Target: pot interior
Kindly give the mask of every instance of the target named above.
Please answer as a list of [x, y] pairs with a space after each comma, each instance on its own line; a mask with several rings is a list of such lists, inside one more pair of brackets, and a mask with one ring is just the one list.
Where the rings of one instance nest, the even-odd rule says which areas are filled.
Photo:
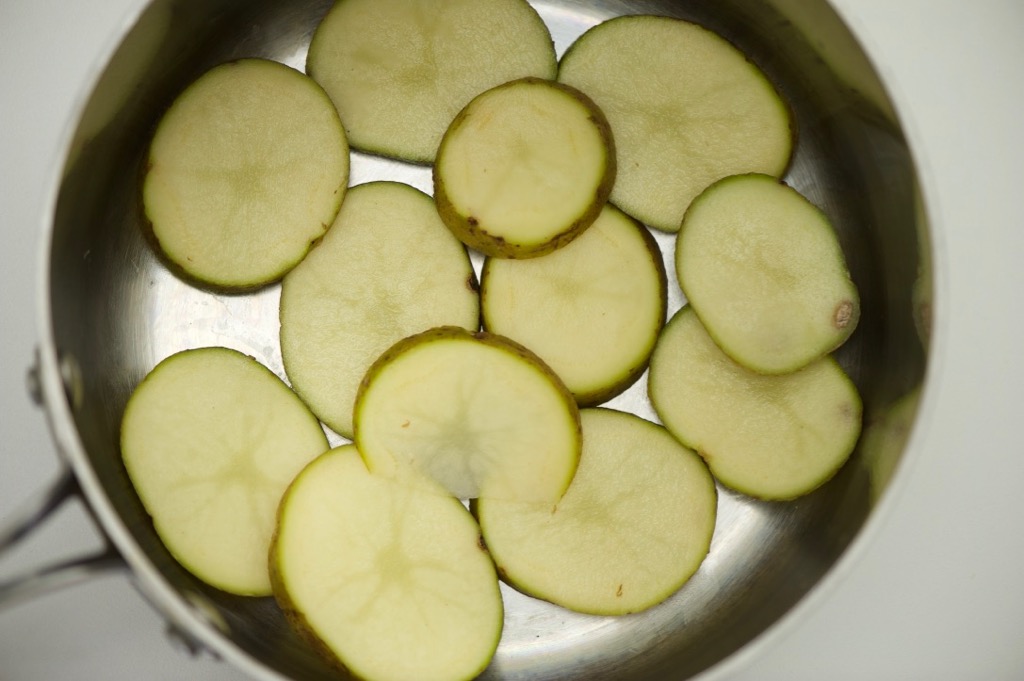
[[[620, 13], [655, 13], [695, 20], [728, 38], [771, 78], [793, 108], [798, 132], [795, 157], [785, 179], [832, 218], [862, 299], [863, 314], [857, 332], [836, 354], [864, 398], [865, 430], [854, 456], [834, 479], [809, 496], [787, 503], [760, 502], [719, 487], [719, 519], [710, 554], [696, 575], [668, 601], [644, 613], [616, 618], [577, 615], [504, 588], [507, 610], [505, 636], [485, 679], [685, 679], [705, 670], [747, 644], [786, 613], [830, 570], [870, 515], [898, 463], [914, 415], [925, 368], [930, 290], [927, 230], [910, 153], [885, 91], [854, 39], [825, 2], [812, 0], [593, 2], [537, 0], [533, 3], [551, 29], [559, 54], [588, 26]], [[144, 240], [139, 202], [139, 179], [148, 142], [159, 116], [182, 89], [211, 66], [237, 57], [262, 56], [302, 69], [311, 33], [331, 5], [326, 0], [157, 0], [144, 11], [99, 78], [71, 145], [55, 209], [49, 267], [52, 344], [76, 377], [69, 399], [79, 442], [64, 446], [76, 470], [91, 469], [98, 484], [84, 486], [89, 501], [112, 507], [118, 528], [107, 527], [136, 572], [143, 592], [163, 609], [168, 597], [188, 603], [194, 619], [181, 623], [210, 650], [243, 661], [257, 674], [307, 679], [337, 677], [292, 631], [271, 599], [238, 598], [205, 586], [180, 567], [163, 548], [122, 467], [117, 443], [121, 412], [133, 388], [157, 362], [179, 349], [220, 344], [250, 353], [285, 379], [278, 344], [278, 285], [242, 296], [201, 290], [173, 276]], [[430, 192], [430, 170], [354, 153], [351, 183], [394, 178]], [[655, 420], [641, 381], [609, 405]], [[675, 282], [670, 280], [670, 315], [684, 303]], [[668, 254], [674, 237], [660, 233], [657, 238]]]

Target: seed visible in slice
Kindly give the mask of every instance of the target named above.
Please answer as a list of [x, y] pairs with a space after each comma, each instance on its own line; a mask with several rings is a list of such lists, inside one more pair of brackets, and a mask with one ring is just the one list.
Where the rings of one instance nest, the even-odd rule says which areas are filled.
[[695, 200], [685, 218], [676, 245], [676, 267], [680, 286], [710, 335], [733, 360], [756, 372], [773, 374], [791, 372], [828, 353], [846, 341], [858, 324], [860, 312], [859, 296], [847, 270], [844, 256], [828, 217], [796, 191], [772, 177], [754, 174], [727, 178], [710, 187]]
[[354, 409], [355, 441], [371, 472], [393, 477], [406, 477], [410, 470], [432, 477], [458, 498], [492, 497], [556, 502], [568, 487], [578, 463], [580, 451], [579, 413], [574, 399], [554, 373], [529, 350], [501, 336], [453, 327], [439, 327], [398, 342], [374, 363], [361, 384]]
[[579, 468], [566, 494], [556, 505], [482, 498], [473, 504], [486, 542], [503, 579], [525, 593], [580, 612], [613, 616], [643, 610], [664, 601], [694, 574], [708, 552], [716, 521], [717, 495], [714, 480], [703, 461], [661, 427], [630, 414], [604, 409], [581, 410], [584, 445]]
[[278, 505], [287, 485], [307, 463], [330, 448], [323, 429], [299, 398], [272, 372], [248, 356], [230, 349], [210, 347], [180, 352], [159, 363], [137, 387], [128, 401], [122, 420], [120, 440], [123, 460], [130, 478], [164, 545], [185, 568], [207, 583], [227, 592], [243, 595], [264, 596], [272, 593], [266, 562]]
[[667, 284], [663, 261], [657, 244], [647, 229], [608, 203], [592, 227], [566, 247], [543, 257], [525, 260], [486, 259], [481, 276], [482, 314], [486, 330], [512, 338], [538, 354], [560, 377], [581, 405], [599, 404], [628, 388], [646, 368], [647, 360], [666, 318]]
[[300, 265], [283, 279], [280, 307], [280, 337], [284, 367], [295, 390], [323, 422], [345, 437], [353, 436], [352, 409], [360, 381], [376, 358], [401, 338], [438, 326], [453, 325], [475, 330], [479, 327], [479, 301], [476, 280], [466, 249], [441, 222], [431, 198], [410, 186], [394, 182], [374, 182], [352, 187], [334, 225]]
[[451, 230], [466, 244], [492, 257], [526, 258], [544, 255], [570, 242], [594, 222], [606, 201], [615, 179], [616, 161], [614, 145], [604, 115], [585, 94], [567, 86], [533, 77], [502, 84], [475, 97], [457, 116], [444, 135], [434, 168], [434, 193], [440, 215]]
[[282, 64], [262, 59], [244, 59], [215, 67], [186, 88], [159, 122], [149, 153], [142, 191], [145, 212], [155, 241], [172, 264], [197, 281], [231, 290], [253, 288], [278, 280], [304, 257], [313, 242], [324, 234], [339, 210], [348, 183], [349, 151], [341, 122], [328, 96], [311, 78]]
[[648, 384], [650, 400], [662, 422], [682, 443], [696, 450], [707, 462], [714, 476], [725, 485], [750, 496], [774, 500], [787, 500], [809, 493], [831, 478], [851, 455], [860, 433], [862, 406], [856, 388], [831, 355], [817, 360], [795, 373], [774, 376], [754, 373], [733, 362], [714, 343], [691, 308], [685, 307], [666, 325], [651, 357]]
[[432, 163], [443, 133], [458, 112], [478, 93], [505, 82], [527, 76], [553, 79], [558, 65], [550, 32], [534, 9], [525, 0], [448, 0], [439, 3], [428, 0], [341, 0], [335, 3], [315, 32], [308, 53], [306, 71], [324, 87], [336, 104], [352, 145], [358, 149], [415, 162]]
[[332, 450], [314, 461], [300, 473], [283, 498], [270, 560], [275, 595], [288, 619], [321, 652], [359, 678], [375, 681], [453, 681], [476, 678], [488, 664], [498, 644], [503, 626], [503, 607], [494, 566], [482, 542], [477, 524], [461, 503], [425, 479], [415, 486], [368, 473], [354, 446], [349, 445]]
[[709, 30], [685, 21], [661, 16], [624, 16], [601, 23], [583, 34], [562, 57], [557, 79], [586, 93], [605, 112], [615, 138], [619, 172], [610, 200], [624, 211], [652, 227], [669, 232], [677, 232], [687, 206], [705, 187], [725, 176], [753, 171], [780, 176], [788, 166], [794, 136], [789, 110], [765, 75], [730, 43]]

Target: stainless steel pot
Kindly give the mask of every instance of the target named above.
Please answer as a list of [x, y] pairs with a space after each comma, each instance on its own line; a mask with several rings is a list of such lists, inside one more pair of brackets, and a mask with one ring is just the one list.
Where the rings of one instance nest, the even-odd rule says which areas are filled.
[[[931, 288], [928, 231], [913, 161], [885, 89], [853, 37], [824, 0], [614, 1], [535, 0], [534, 4], [550, 26], [560, 53], [584, 28], [618, 13], [652, 12], [695, 20], [728, 37], [773, 79], [794, 108], [799, 134], [796, 155], [786, 180], [832, 216], [863, 299], [861, 327], [837, 355], [861, 391], [865, 406], [865, 433], [852, 460], [832, 481], [808, 497], [789, 503], [763, 503], [720, 489], [719, 521], [710, 555], [694, 578], [664, 604], [644, 613], [615, 619], [577, 615], [507, 590], [506, 635], [485, 679], [685, 679], [707, 672], [768, 629], [827, 576], [872, 513], [897, 469], [925, 376]], [[252, 354], [283, 376], [277, 340], [277, 286], [250, 295], [222, 295], [194, 288], [168, 272], [147, 246], [140, 228], [138, 181], [149, 137], [163, 110], [188, 83], [214, 64], [243, 56], [264, 56], [302, 69], [310, 35], [331, 4], [326, 0], [156, 0], [143, 11], [98, 79], [82, 111], [57, 188], [46, 245], [48, 257], [38, 359], [30, 374], [33, 396], [45, 406], [66, 471], [0, 533], [0, 547], [14, 544], [66, 499], [79, 495], [109, 541], [107, 551], [66, 561], [0, 585], [2, 604], [109, 569], [126, 569], [142, 593], [194, 650], [207, 650], [261, 679], [329, 679], [336, 675], [293, 633], [271, 599], [239, 598], [207, 587], [181, 568], [164, 549], [125, 474], [117, 447], [121, 412], [133, 387], [158, 360], [187, 346], [226, 345]], [[355, 154], [352, 184], [379, 178], [399, 179], [429, 191], [429, 170]], [[654, 419], [640, 383], [612, 404]], [[670, 302], [672, 312], [684, 303], [677, 291]]]

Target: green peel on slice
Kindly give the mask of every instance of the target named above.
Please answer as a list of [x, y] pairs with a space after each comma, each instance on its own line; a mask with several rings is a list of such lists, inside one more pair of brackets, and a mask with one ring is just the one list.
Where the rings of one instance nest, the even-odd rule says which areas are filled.
[[452, 327], [441, 327], [404, 339], [383, 354], [368, 371], [357, 395], [354, 414], [355, 442], [371, 472], [391, 477], [406, 478], [412, 473], [432, 478], [457, 497], [465, 499], [488, 496], [555, 503], [568, 487], [580, 459], [579, 411], [571, 394], [547, 365], [527, 349], [502, 336]]
[[458, 112], [478, 93], [512, 80], [528, 76], [553, 79], [558, 66], [550, 33], [538, 13], [524, 0], [341, 0], [333, 5], [313, 35], [307, 59], [306, 72], [323, 85], [336, 105], [352, 145], [364, 151], [421, 163], [431, 163], [446, 129]]
[[340, 119], [325, 91], [304, 73], [265, 59], [244, 59], [215, 67], [193, 82], [176, 100], [160, 120], [149, 150], [142, 189], [143, 206], [153, 240], [172, 265], [194, 280], [215, 287], [240, 290], [255, 288], [276, 281], [303, 259], [313, 243], [325, 233], [338, 212], [348, 184], [349, 150]]
[[666, 318], [667, 284], [661, 253], [647, 229], [608, 203], [593, 225], [572, 243], [543, 257], [524, 260], [487, 258], [481, 274], [481, 309], [485, 329], [512, 338], [538, 354], [560, 377], [581, 405], [592, 405], [606, 401], [635, 382], [647, 366], [647, 360]]
[[696, 450], [707, 462], [714, 476], [728, 487], [751, 496], [773, 500], [789, 500], [811, 492], [832, 477], [850, 456], [861, 432], [862, 403], [856, 388], [831, 355], [817, 360], [797, 372], [781, 375], [764, 375], [747, 370], [726, 356], [708, 335], [694, 311], [686, 306], [667, 323], [651, 357], [648, 387], [651, 402], [664, 426], [686, 446]]
[[630, 414], [604, 409], [585, 409], [580, 412], [585, 444], [577, 473], [563, 498], [555, 505], [487, 498], [477, 500], [473, 508], [502, 578], [523, 592], [579, 612], [602, 615], [618, 615], [644, 610], [668, 598], [696, 572], [709, 550], [717, 516], [717, 496], [714, 479], [701, 459], [661, 427]]
[[466, 249], [441, 222], [431, 197], [407, 185], [395, 182], [372, 182], [352, 188], [334, 224], [322, 240], [283, 280], [280, 307], [280, 340], [284, 367], [293, 387], [323, 422], [346, 438], [353, 435], [352, 410], [361, 379], [378, 356], [402, 338], [437, 326], [452, 325], [477, 330], [479, 323], [479, 299], [476, 280]]
[[789, 373], [838, 348], [854, 332], [861, 314], [858, 290], [852, 281], [837, 236], [825, 214], [790, 187], [771, 177], [753, 174], [727, 178], [710, 187], [697, 198], [688, 211], [677, 239], [675, 256], [678, 279], [683, 292], [711, 336], [732, 359], [754, 371], [771, 374]]
[[793, 125], [788, 107], [763, 72], [727, 41], [706, 28], [682, 20], [658, 16], [639, 15], [619, 17], [599, 24], [585, 33], [565, 52], [559, 67], [558, 80], [585, 92], [607, 116], [615, 140], [618, 157], [618, 175], [610, 200], [621, 209], [650, 226], [668, 232], [677, 232], [689, 203], [707, 186], [727, 175], [756, 172], [780, 176], [788, 166], [793, 146]]
[[327, 659], [357, 678], [378, 681], [468, 681], [483, 672], [497, 648], [503, 625], [503, 605], [494, 566], [481, 541], [478, 525], [459, 501], [424, 479], [414, 486], [369, 473], [355, 448], [350, 445], [332, 450], [315, 460], [298, 475], [281, 502], [277, 529], [270, 556], [275, 597], [294, 627]]
[[551, 253], [583, 233], [600, 214], [614, 183], [616, 168], [615, 148], [604, 115], [584, 94], [567, 86], [534, 77], [510, 82], [478, 95], [458, 114], [444, 135], [434, 168], [434, 193], [441, 217], [456, 236], [471, 247], [492, 257], [529, 258]]
[[310, 461], [330, 447], [318, 420], [280, 379], [254, 359], [231, 349], [210, 347], [180, 352], [164, 360], [144, 378], [130, 397], [123, 416], [120, 439], [123, 461], [131, 480], [164, 545], [183, 566], [204, 581], [226, 592], [263, 597], [271, 593], [267, 557], [280, 498], [296, 474]]

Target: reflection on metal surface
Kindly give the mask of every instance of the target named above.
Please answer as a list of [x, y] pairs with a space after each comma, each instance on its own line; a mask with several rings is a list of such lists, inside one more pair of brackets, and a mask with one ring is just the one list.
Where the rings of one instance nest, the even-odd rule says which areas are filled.
[[887, 487], [896, 470], [902, 453], [911, 434], [920, 399], [920, 389], [916, 387], [908, 393], [900, 397], [890, 404], [880, 406], [867, 415], [865, 427], [861, 439], [861, 448], [862, 454], [859, 464], [868, 471], [872, 501], [877, 501]]
[[155, 2], [140, 17], [135, 26], [119, 47], [110, 65], [97, 81], [91, 98], [81, 114], [75, 142], [69, 152], [71, 165], [84, 145], [102, 132], [104, 128], [116, 119], [139, 79], [144, 78], [161, 48], [170, 26], [170, 6]]
[[244, 295], [223, 294], [200, 289], [178, 278], [166, 270], [158, 269], [151, 273], [153, 292], [146, 310], [149, 325], [153, 330], [152, 339], [153, 365], [174, 353], [188, 349], [212, 346], [229, 347], [251, 356], [269, 368], [282, 379], [286, 378], [281, 359], [277, 332], [280, 285], [269, 286], [255, 293]]
[[[719, 489], [719, 520], [710, 555], [693, 579], [664, 603], [643, 613], [617, 618], [579, 616], [508, 590], [505, 639], [485, 679], [686, 679], [715, 665], [772, 625], [827, 573], [865, 522], [898, 461], [913, 410], [887, 412], [889, 406], [921, 385], [926, 359], [915, 321], [913, 292], [928, 290], [926, 215], [917, 199], [914, 165], [882, 87], [854, 42], [823, 0], [697, 2], [544, 0], [535, 4], [551, 28], [560, 54], [580, 32], [604, 18], [623, 13], [652, 12], [696, 20], [723, 34], [767, 72], [792, 106], [798, 130], [795, 156], [786, 180], [831, 216], [862, 298], [863, 316], [856, 334], [836, 355], [863, 395], [866, 414], [891, 414], [871, 423], [852, 462], [817, 492], [791, 503], [766, 503]], [[79, 362], [78, 408], [73, 414], [53, 407], [59, 441], [75, 471], [90, 471], [82, 490], [88, 502], [111, 510], [101, 515], [151, 601], [208, 648], [264, 678], [330, 679], [335, 674], [294, 632], [272, 600], [234, 597], [206, 587], [181, 568], [161, 545], [122, 468], [117, 443], [121, 413], [130, 392], [157, 361], [178, 350], [201, 345], [227, 345], [254, 356], [284, 378], [278, 346], [277, 285], [246, 296], [199, 290], [167, 270], [148, 245], [138, 203], [138, 183], [149, 136], [162, 111], [189, 82], [213, 65], [234, 58], [264, 55], [301, 68], [310, 34], [331, 4], [329, 0], [156, 0], [149, 11], [166, 20], [150, 34], [143, 25], [125, 41], [146, 49], [118, 51], [108, 73], [124, 73], [93, 95], [119, 102], [102, 126], [83, 120], [55, 207], [48, 278], [52, 338], [46, 328], [41, 362], [47, 376], [58, 370], [56, 348]], [[352, 184], [388, 178], [431, 191], [430, 169], [357, 154], [352, 167]], [[609, 405], [654, 420], [643, 379]], [[670, 276], [670, 312], [685, 304], [672, 273], [672, 235], [658, 234]], [[207, 614], [200, 617], [186, 601], [188, 593], [201, 594]], [[123, 61], [150, 50], [157, 54], [133, 71]], [[210, 626], [212, 611], [225, 626]]]

